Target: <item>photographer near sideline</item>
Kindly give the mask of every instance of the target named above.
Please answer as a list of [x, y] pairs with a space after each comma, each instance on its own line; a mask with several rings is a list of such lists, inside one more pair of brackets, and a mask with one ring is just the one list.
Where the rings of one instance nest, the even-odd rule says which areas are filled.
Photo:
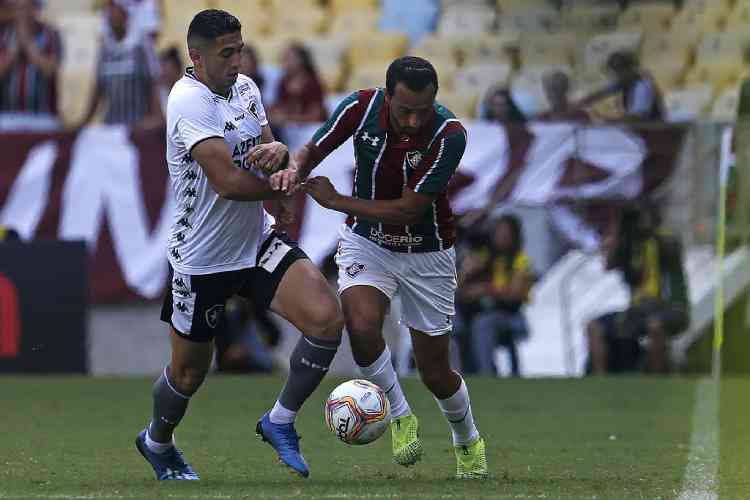
[[620, 270], [631, 294], [631, 301], [628, 310], [608, 313], [591, 321], [587, 328], [588, 344], [590, 356], [587, 372], [597, 375], [638, 371], [662, 374], [668, 372], [667, 339], [687, 329], [690, 309], [687, 285], [684, 273], [682, 249], [679, 240], [661, 230], [659, 217], [655, 207], [648, 205], [642, 208], [636, 207], [625, 208], [620, 220], [619, 229], [614, 237], [605, 239], [604, 248], [607, 255], [607, 268]]

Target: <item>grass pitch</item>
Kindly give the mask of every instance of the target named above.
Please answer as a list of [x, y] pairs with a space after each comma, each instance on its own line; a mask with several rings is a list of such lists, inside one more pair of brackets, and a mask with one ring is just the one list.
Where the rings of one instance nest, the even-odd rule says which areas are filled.
[[[404, 380], [405, 391], [420, 420], [426, 455], [418, 466], [406, 470], [391, 462], [389, 435], [365, 447], [350, 447], [336, 440], [323, 425], [322, 401], [338, 380], [326, 381], [302, 410], [297, 426], [312, 474], [308, 481], [294, 477], [277, 463], [271, 448], [254, 437], [255, 420], [271, 405], [283, 381], [277, 377], [237, 377], [211, 376], [193, 400], [176, 436], [177, 443], [202, 478], [198, 483], [156, 482], [150, 468], [133, 447], [133, 439], [149, 420], [151, 379], [119, 379], [0, 377], [0, 499], [77, 498], [81, 499], [158, 498], [180, 499], [349, 498], [668, 499], [679, 498], [690, 448], [696, 380], [692, 379], [611, 378], [582, 380], [530, 380], [468, 379], [476, 420], [487, 442], [491, 479], [471, 482], [454, 480], [455, 463], [447, 426], [432, 399], [416, 379]], [[750, 409], [750, 380], [728, 380], [721, 384], [720, 498], [750, 498], [750, 439], [746, 425]]]

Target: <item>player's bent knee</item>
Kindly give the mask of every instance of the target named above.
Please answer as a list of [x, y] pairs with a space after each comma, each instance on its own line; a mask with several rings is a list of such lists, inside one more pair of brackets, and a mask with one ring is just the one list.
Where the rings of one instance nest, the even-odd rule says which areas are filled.
[[346, 326], [347, 326], [347, 330], [351, 336], [360, 337], [369, 337], [380, 334], [382, 326], [382, 321], [377, 315], [369, 314], [363, 311], [358, 311], [348, 315]]
[[170, 366], [170, 376], [171, 382], [175, 385], [175, 389], [182, 394], [189, 396], [193, 395], [198, 389], [206, 377], [207, 370], [202, 368], [197, 368], [185, 366], [181, 367]]
[[344, 320], [342, 312], [336, 303], [332, 301], [327, 301], [315, 308], [309, 311], [305, 322], [306, 324], [303, 331], [306, 335], [319, 338], [330, 339], [334, 339], [339, 338], [344, 326]]

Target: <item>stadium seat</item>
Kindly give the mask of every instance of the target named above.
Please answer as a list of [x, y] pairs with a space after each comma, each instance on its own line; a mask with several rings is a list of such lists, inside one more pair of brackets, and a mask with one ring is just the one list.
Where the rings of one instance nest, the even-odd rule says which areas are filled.
[[491, 31], [494, 25], [496, 13], [494, 9], [478, 5], [471, 8], [465, 8], [459, 5], [444, 10], [438, 23], [437, 32], [450, 35], [463, 35], [469, 33], [476, 35], [482, 33]]
[[654, 60], [653, 64], [649, 63], [642, 64], [643, 68], [653, 77], [659, 89], [663, 91], [669, 89], [677, 87], [682, 84], [686, 71], [686, 66], [684, 62], [677, 59], [666, 58], [659, 60]]
[[373, 33], [360, 33], [353, 36], [349, 52], [349, 61], [352, 67], [364, 64], [368, 64], [374, 61], [385, 61], [389, 62], [394, 59], [403, 55], [408, 47], [408, 40], [406, 36], [402, 34], [371, 32]]
[[455, 65], [460, 59], [460, 46], [466, 38], [447, 35], [432, 34], [425, 37], [409, 51], [411, 54], [423, 57], [429, 60], [438, 59], [446, 60], [453, 60]]
[[438, 6], [434, 0], [411, 0], [407, 2], [400, 0], [382, 0], [382, 13], [379, 24], [380, 30], [386, 32], [395, 31], [407, 34], [412, 45], [417, 43], [426, 35], [434, 31], [439, 15]]
[[527, 8], [542, 8], [542, 9], [551, 7], [551, 2], [548, 0], [496, 0], [496, 5], [501, 13]]
[[551, 33], [558, 32], [561, 27], [561, 17], [558, 10], [550, 6], [551, 7], [533, 7], [517, 9], [501, 12], [498, 21], [500, 34], [527, 33]]
[[683, 0], [683, 9], [704, 10], [717, 8], [727, 10], [732, 6], [733, 2], [732, 0]]
[[562, 11], [562, 17], [563, 25], [566, 30], [574, 31], [580, 33], [585, 33], [598, 32], [615, 29], [620, 11], [616, 4], [595, 6], [564, 8]]
[[602, 67], [605, 65], [608, 58], [612, 53], [623, 50], [634, 51], [637, 55], [641, 40], [641, 32], [615, 32], [608, 34], [603, 34], [594, 36], [587, 42], [583, 51], [582, 63], [587, 66]]
[[295, 9], [284, 8], [276, 10], [271, 21], [271, 31], [274, 35], [279, 36], [288, 35], [298, 37], [303, 37], [315, 35], [321, 32], [326, 24], [329, 17], [326, 11], [320, 7], [310, 6], [305, 8], [304, 15], [300, 15]]
[[726, 16], [725, 29], [728, 32], [748, 32], [750, 29], [750, 2], [745, 2], [739, 1], [731, 12]]
[[375, 10], [363, 10], [357, 10], [347, 11], [337, 15], [332, 20], [329, 27], [329, 35], [338, 37], [345, 36], [350, 36], [354, 34], [371, 33], [369, 32], [377, 31], [377, 27], [379, 19], [379, 12]]
[[520, 56], [522, 65], [544, 63], [550, 63], [571, 64], [574, 59], [574, 55], [579, 39], [575, 33], [561, 33], [559, 34], [544, 35], [538, 34], [526, 34], [521, 36], [520, 45]]
[[188, 14], [192, 20], [192, 18], [197, 12], [211, 7], [212, 6], [208, 0], [163, 0], [162, 6], [163, 18], [167, 22], [174, 16], [186, 17]]
[[732, 122], [736, 121], [739, 101], [739, 87], [726, 88], [715, 100], [711, 111], [711, 118], [720, 121]]
[[[334, 15], [340, 15], [347, 12], [365, 10], [370, 11], [377, 10], [379, 5], [379, 0], [330, 0], [329, 4], [331, 10]], [[288, 0], [282, 0], [282, 1], [288, 5]]]
[[690, 121], [701, 118], [712, 100], [713, 94], [713, 87], [710, 85], [699, 85], [669, 91], [665, 93], [664, 99], [668, 120], [673, 122]]
[[507, 85], [513, 70], [511, 64], [495, 63], [480, 63], [466, 66], [456, 73], [454, 84], [454, 88], [457, 93], [477, 94], [480, 95], [490, 87], [497, 84]]
[[384, 87], [387, 65], [385, 64], [376, 64], [364, 65], [353, 69], [347, 83], [342, 90], [349, 92], [360, 89], [375, 87]]
[[268, 37], [261, 37], [253, 41], [253, 43], [258, 53], [261, 60], [264, 64], [280, 65], [283, 53], [286, 49], [295, 39], [287, 35], [288, 36]]
[[650, 33], [658, 33], [668, 28], [672, 20], [676, 13], [675, 7], [667, 3], [655, 3], [639, 4], [637, 3], [630, 6], [621, 13], [618, 19], [618, 28], [624, 30], [635, 29]]
[[691, 7], [685, 7], [677, 13], [670, 26], [670, 31], [685, 34], [690, 33], [696, 35], [720, 31], [725, 18], [726, 12], [721, 4], [717, 2], [705, 8]]
[[732, 59], [740, 63], [746, 58], [748, 46], [750, 46], [750, 37], [747, 32], [733, 33], [706, 33], [699, 42], [696, 47], [696, 63], [700, 63], [719, 59], [726, 60]]
[[460, 58], [464, 64], [486, 62], [512, 62], [512, 58], [513, 50], [519, 46], [519, 36], [514, 34], [499, 35], [493, 34], [484, 34], [479, 36], [466, 39], [458, 48]]
[[477, 94], [463, 92], [461, 93], [446, 91], [441, 88], [437, 97], [437, 101], [454, 113], [459, 119], [469, 119], [474, 118], [477, 98]]
[[693, 52], [697, 39], [690, 34], [686, 34], [667, 32], [668, 33], [650, 34], [644, 37], [641, 47], [640, 59], [643, 64], [655, 66], [662, 61], [679, 61], [681, 66], [688, 64], [693, 56]]
[[710, 84], [717, 90], [723, 89], [729, 86], [738, 85], [746, 71], [745, 67], [738, 62], [732, 59], [718, 59], [716, 60], [708, 60], [694, 65], [686, 75], [685, 80], [685, 85]]

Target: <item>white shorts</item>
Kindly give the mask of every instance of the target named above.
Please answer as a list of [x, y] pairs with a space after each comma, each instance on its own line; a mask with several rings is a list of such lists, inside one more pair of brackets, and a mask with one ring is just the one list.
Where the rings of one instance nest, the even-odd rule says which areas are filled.
[[456, 275], [455, 252], [453, 248], [441, 251], [418, 253], [406, 253], [390, 251], [356, 234], [346, 225], [340, 231], [340, 241], [336, 259], [339, 271], [338, 277], [339, 295], [349, 288], [355, 286], [371, 286], [378, 289], [390, 299], [398, 292], [402, 302], [402, 320], [408, 327], [430, 335], [440, 335], [451, 332], [455, 313], [454, 305], [456, 286]]

